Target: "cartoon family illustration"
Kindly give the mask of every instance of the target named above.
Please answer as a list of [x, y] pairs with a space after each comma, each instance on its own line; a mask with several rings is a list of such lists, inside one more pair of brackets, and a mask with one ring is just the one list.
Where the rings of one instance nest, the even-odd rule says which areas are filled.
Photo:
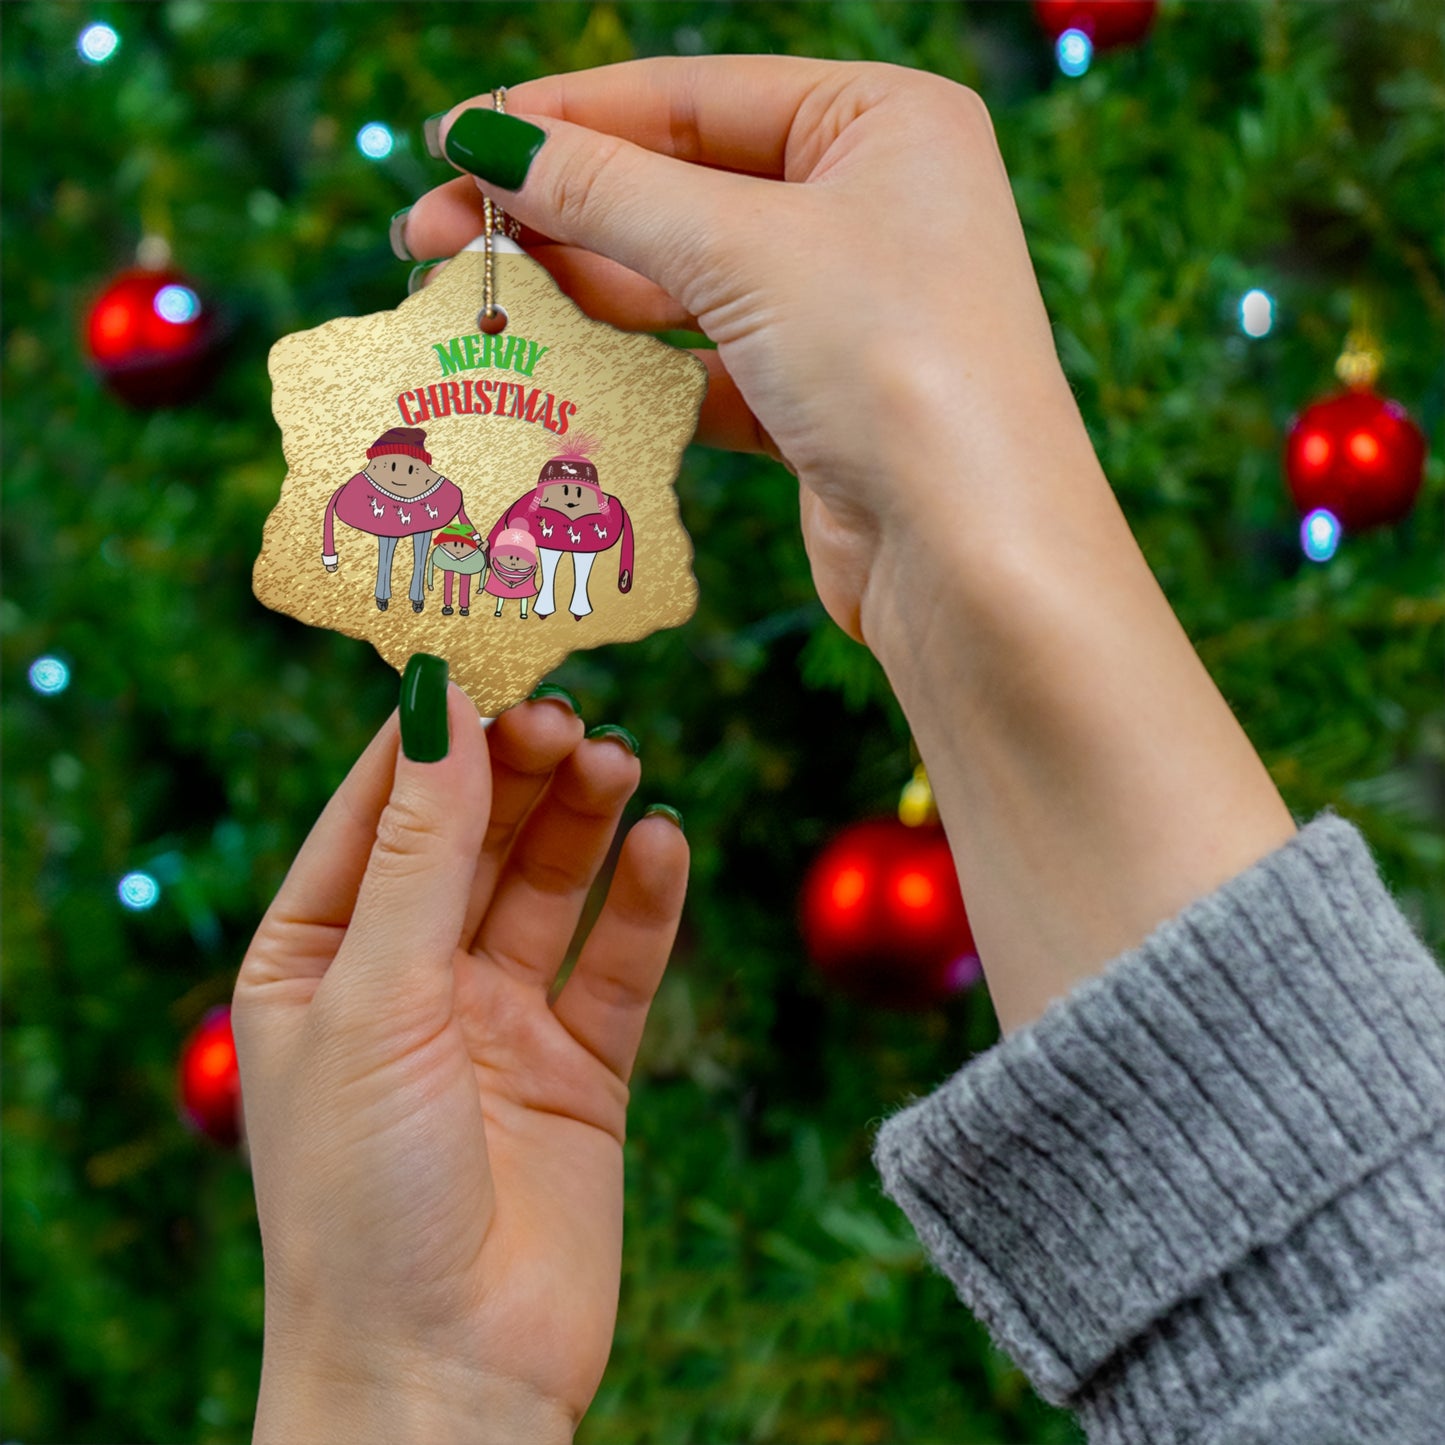
[[414, 612], [421, 613], [438, 572], [442, 573], [443, 616], [469, 616], [473, 578], [478, 579], [479, 594], [496, 599], [493, 617], [501, 617], [507, 599], [518, 599], [521, 618], [545, 619], [556, 610], [555, 590], [561, 558], [572, 556], [573, 583], [569, 609], [578, 622], [593, 611], [587, 586], [598, 555], [620, 544], [618, 588], [623, 595], [631, 591], [634, 567], [632, 522], [620, 499], [601, 490], [596, 465], [580, 452], [567, 452], [545, 462], [534, 485], [501, 513], [485, 542], [468, 517], [460, 487], [433, 468], [422, 428], [392, 427], [367, 448], [367, 466], [338, 488], [329, 501], [324, 515], [322, 563], [332, 573], [340, 565], [333, 524], [338, 520], [377, 539], [378, 557], [375, 598], [379, 611], [389, 609], [393, 563], [400, 538], [412, 538], [413, 562], [408, 595]]

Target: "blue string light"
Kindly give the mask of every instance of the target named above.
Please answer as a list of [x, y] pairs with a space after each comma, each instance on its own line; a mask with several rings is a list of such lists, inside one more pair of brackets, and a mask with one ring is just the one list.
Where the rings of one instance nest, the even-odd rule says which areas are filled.
[[373, 160], [381, 160], [390, 155], [394, 147], [394, 137], [390, 128], [379, 122], [369, 122], [357, 132], [356, 143], [363, 155]]
[[1308, 560], [1320, 563], [1327, 561], [1335, 555], [1341, 538], [1342, 530], [1339, 520], [1328, 509], [1318, 508], [1309, 513], [1302, 522], [1300, 532], [1301, 547]]
[[119, 35], [109, 24], [95, 23], [84, 28], [77, 40], [77, 50], [82, 59], [93, 65], [102, 65], [114, 55], [119, 45]]
[[1272, 329], [1274, 321], [1274, 300], [1268, 293], [1256, 288], [1246, 293], [1241, 300], [1239, 310], [1241, 330], [1250, 337], [1259, 338], [1268, 334]]
[[153, 906], [159, 899], [161, 890], [158, 881], [146, 872], [134, 871], [127, 874], [121, 879], [117, 889], [118, 896], [123, 906], [133, 911], [143, 911]]
[[153, 301], [153, 308], [161, 319], [174, 324], [183, 324], [192, 320], [201, 313], [201, 302], [195, 291], [185, 285], [169, 284], [160, 288]]
[[44, 656], [33, 662], [29, 668], [28, 677], [30, 684], [35, 691], [44, 695], [54, 695], [64, 691], [70, 683], [70, 668], [61, 660], [51, 656]]
[[1080, 77], [1088, 71], [1093, 57], [1093, 45], [1088, 35], [1080, 29], [1070, 28], [1059, 35], [1056, 44], [1056, 59], [1062, 73], [1070, 77]]

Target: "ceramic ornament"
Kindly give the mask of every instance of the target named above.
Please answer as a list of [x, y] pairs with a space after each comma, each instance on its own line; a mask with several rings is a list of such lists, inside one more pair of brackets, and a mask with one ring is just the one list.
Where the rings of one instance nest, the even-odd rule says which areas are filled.
[[496, 301], [507, 320], [496, 335], [478, 329], [486, 259], [482, 237], [453, 259], [430, 284], [391, 311], [337, 320], [281, 339], [269, 353], [274, 407], [288, 469], [252, 574], [256, 597], [273, 610], [368, 641], [400, 672], [414, 652], [438, 654], [484, 715], [492, 716], [521, 700], [573, 650], [633, 640], [689, 620], [697, 603], [692, 544], [681, 523], [674, 483], [706, 389], [706, 369], [697, 359], [647, 335], [629, 334], [587, 317], [514, 242], [491, 237]]

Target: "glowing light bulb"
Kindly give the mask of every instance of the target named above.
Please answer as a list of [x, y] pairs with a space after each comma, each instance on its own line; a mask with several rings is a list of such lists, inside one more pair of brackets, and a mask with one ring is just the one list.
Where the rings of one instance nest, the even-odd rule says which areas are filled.
[[151, 907], [158, 901], [160, 894], [160, 885], [154, 877], [144, 872], [135, 871], [123, 876], [117, 890], [120, 901], [125, 907], [134, 911], [142, 911]]
[[1318, 508], [1306, 515], [1301, 525], [1300, 535], [1302, 551], [1310, 561], [1325, 562], [1334, 556], [1338, 547], [1342, 530], [1338, 520], [1328, 509]]
[[112, 27], [104, 23], [95, 23], [86, 27], [77, 39], [77, 50], [82, 59], [93, 65], [102, 65], [114, 55], [119, 45], [119, 36]]
[[866, 890], [866, 878], [864, 872], [855, 866], [841, 870], [834, 880], [830, 891], [831, 899], [835, 907], [841, 910], [850, 909], [860, 902]]
[[45, 695], [53, 695], [64, 691], [70, 682], [70, 670], [64, 662], [57, 658], [45, 655], [32, 663], [28, 672], [29, 683], [35, 691]]
[[202, 309], [200, 299], [190, 287], [177, 284], [168, 284], [158, 291], [153, 302], [153, 308], [161, 319], [174, 324], [183, 324], [192, 320], [199, 315]]
[[1269, 294], [1259, 289], [1252, 289], [1243, 296], [1240, 303], [1240, 325], [1245, 334], [1255, 338], [1263, 337], [1271, 331], [1274, 318], [1274, 303]]
[[389, 127], [379, 122], [372, 122], [363, 126], [357, 133], [356, 143], [362, 154], [373, 160], [381, 160], [390, 155], [394, 147], [394, 136]]
[[1079, 77], [1086, 73], [1092, 61], [1093, 45], [1088, 35], [1080, 29], [1070, 28], [1059, 35], [1056, 44], [1056, 59], [1062, 73], [1070, 77]]

